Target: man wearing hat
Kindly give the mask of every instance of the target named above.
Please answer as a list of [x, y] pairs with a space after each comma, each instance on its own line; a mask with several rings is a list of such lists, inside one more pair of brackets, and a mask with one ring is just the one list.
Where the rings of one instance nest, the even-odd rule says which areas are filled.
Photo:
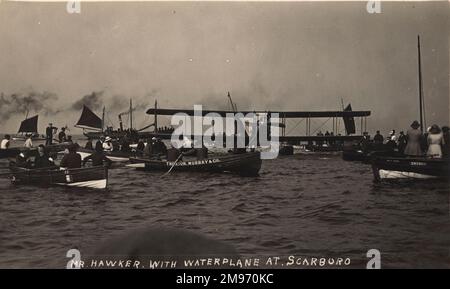
[[420, 143], [422, 136], [422, 131], [419, 129], [420, 125], [418, 121], [414, 121], [411, 125], [411, 127], [407, 132], [407, 144], [405, 148], [404, 153], [406, 155], [414, 156], [418, 156], [422, 155], [422, 152]]
[[52, 144], [54, 129], [52, 123], [49, 123], [48, 127], [46, 129], [46, 145], [50, 145]]

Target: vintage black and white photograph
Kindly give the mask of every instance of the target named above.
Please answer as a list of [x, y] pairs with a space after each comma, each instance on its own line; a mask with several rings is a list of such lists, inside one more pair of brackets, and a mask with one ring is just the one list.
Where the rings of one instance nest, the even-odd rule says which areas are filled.
[[[449, 24], [450, 5], [448, 1], [189, 1], [93, 2], [89, 1], [25, 2], [0, 1], [0, 269], [181, 269], [183, 273], [167, 283], [206, 286], [245, 282], [240, 276], [190, 276], [191, 269], [263, 269], [422, 269], [450, 267], [450, 217]], [[271, 283], [270, 276], [255, 275], [245, 283]]]

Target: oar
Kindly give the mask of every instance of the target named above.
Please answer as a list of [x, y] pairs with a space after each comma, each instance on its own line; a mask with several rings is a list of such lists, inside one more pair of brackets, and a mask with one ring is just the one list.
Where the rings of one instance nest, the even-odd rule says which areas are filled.
[[162, 177], [168, 175], [172, 170], [177, 163], [181, 158], [183, 155], [181, 152], [180, 154], [169, 170], [164, 174], [163, 173]]
[[145, 167], [145, 163], [132, 163], [134, 164], [129, 164], [125, 165], [126, 167], [137, 168], [143, 168]]

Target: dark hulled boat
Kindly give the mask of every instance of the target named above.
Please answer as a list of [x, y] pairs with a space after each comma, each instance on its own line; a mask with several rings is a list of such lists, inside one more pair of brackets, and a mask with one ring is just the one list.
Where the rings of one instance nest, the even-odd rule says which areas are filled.
[[[19, 154], [21, 153], [25, 153], [29, 156], [36, 156], [37, 154], [37, 147], [33, 148], [17, 147], [11, 147], [13, 148], [4, 149], [0, 149], [0, 159], [5, 158], [14, 158]], [[55, 154], [66, 149], [70, 144], [71, 143], [61, 143], [59, 144], [54, 144], [45, 146], [47, 153], [51, 155]]]
[[30, 169], [14, 166], [10, 166], [12, 184], [21, 184], [43, 186], [60, 186], [73, 187], [97, 189], [104, 189], [107, 187], [108, 173], [108, 169], [105, 167], [91, 167], [75, 169], [60, 169], [60, 167], [40, 169]]
[[[407, 178], [418, 179], [423, 179], [436, 178], [449, 180], [450, 176], [450, 157], [439, 158], [417, 157], [375, 156], [372, 160], [372, 168], [375, 180]], [[417, 39], [418, 55], [419, 90], [419, 109], [420, 125], [421, 131], [423, 131], [424, 121], [423, 106], [424, 102], [422, 84], [421, 60], [420, 43], [420, 38], [419, 35]]]
[[424, 179], [434, 178], [449, 179], [450, 175], [450, 159], [448, 158], [441, 159], [421, 157], [397, 157], [375, 156], [372, 160], [372, 168], [375, 180], [379, 181], [383, 179], [397, 179], [401, 178]]
[[0, 149], [0, 159], [5, 158], [13, 158], [17, 156], [21, 152], [21, 148], [10, 148], [6, 149]]
[[360, 149], [350, 149], [348, 150], [343, 150], [342, 152], [342, 156], [343, 160], [348, 161], [352, 161], [367, 162], [370, 158], [370, 157], [369, 153], [365, 152]]
[[382, 144], [381, 145], [372, 143], [363, 147], [361, 145], [349, 147], [350, 148], [344, 148], [342, 152], [342, 156], [343, 160], [348, 161], [357, 161], [365, 163], [370, 164], [373, 157], [376, 156], [380, 156], [403, 157], [404, 155]]
[[210, 156], [209, 158], [201, 160], [191, 160], [187, 159], [176, 162], [160, 160], [155, 160], [139, 158], [130, 158], [131, 164], [130, 166], [138, 169], [150, 171], [168, 171], [173, 165], [173, 171], [185, 171], [208, 172], [225, 172], [234, 173], [243, 176], [257, 176], [261, 167], [261, 163], [260, 152], [246, 152], [248, 153], [236, 154], [232, 153], [214, 156]]
[[294, 153], [294, 146], [292, 145], [287, 144], [285, 145], [281, 145], [279, 151], [279, 155], [293, 155]]
[[[122, 152], [124, 151], [104, 151], [104, 153], [111, 161], [116, 162], [124, 162], [129, 161], [130, 157], [136, 157], [137, 154], [136, 151]], [[94, 150], [87, 149], [83, 148], [79, 148], [78, 150], [77, 148], [77, 153], [81, 155], [82, 159], [94, 153]]]

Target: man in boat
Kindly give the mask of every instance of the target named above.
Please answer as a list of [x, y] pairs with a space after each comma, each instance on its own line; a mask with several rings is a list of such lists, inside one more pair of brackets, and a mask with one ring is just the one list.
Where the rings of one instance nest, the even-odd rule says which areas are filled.
[[77, 150], [77, 145], [73, 144], [68, 147], [68, 153], [64, 155], [64, 156], [60, 163], [60, 167], [67, 168], [81, 168], [82, 160], [81, 161], [81, 156], [76, 152]]
[[27, 152], [21, 152], [21, 153], [17, 155], [15, 164], [17, 167], [26, 168], [28, 169], [32, 167], [32, 164]]
[[59, 132], [58, 137], [59, 143], [62, 143], [67, 141], [66, 133], [65, 132], [66, 128], [64, 127], [62, 127], [60, 133]]
[[136, 149], [139, 153], [142, 153], [144, 151], [145, 147], [145, 146], [144, 142], [142, 138], [140, 138], [138, 143]]
[[32, 135], [33, 134], [29, 133], [27, 134], [27, 138], [24, 144], [25, 149], [26, 148], [30, 148], [29, 149], [33, 147], [32, 136]]
[[398, 142], [398, 149], [399, 153], [404, 154], [405, 149], [407, 144], [407, 140], [406, 136], [402, 130], [399, 135]]
[[[97, 140], [96, 144], [95, 145], [96, 148], [98, 145], [102, 146], [103, 149], [103, 142], [101, 140]], [[92, 146], [92, 151], [94, 149]]]
[[397, 144], [396, 142], [397, 138], [395, 134], [395, 130], [392, 130], [389, 135], [389, 137], [386, 143], [386, 146], [389, 150], [394, 151], [397, 146]]
[[40, 144], [38, 147], [38, 155], [35, 157], [34, 162], [34, 168], [43, 168], [54, 167], [55, 165], [53, 159], [49, 157], [45, 149], [44, 145]]
[[363, 132], [363, 136], [359, 144], [362, 150], [362, 151], [366, 152], [368, 150], [370, 141], [370, 137], [368, 133], [369, 132]]
[[67, 138], [66, 142], [70, 144], [73, 144], [72, 136], [70, 135], [68, 135]]
[[209, 158], [208, 157], [208, 149], [204, 144], [203, 142], [202, 144], [202, 148], [196, 149], [196, 154], [197, 160], [201, 160]]
[[443, 156], [445, 157], [449, 157], [450, 155], [450, 128], [447, 126], [443, 126], [442, 129], [443, 135], [443, 139], [444, 143], [442, 147]]
[[122, 139], [120, 145], [120, 151], [125, 152], [129, 152], [131, 151], [130, 144], [130, 143], [127, 136], [125, 135]]
[[51, 145], [52, 143], [53, 138], [54, 128], [52, 123], [49, 123], [48, 127], [46, 129], [46, 144], [44, 145]]
[[[329, 142], [330, 146], [334, 146], [335, 145], [335, 141], [333, 140], [329, 140]], [[332, 132], [330, 132], [329, 136], [332, 137], [334, 136], [334, 133]], [[369, 138], [370, 140], [370, 135]]]
[[103, 149], [104, 151], [108, 151], [109, 152], [113, 150], [113, 147], [111, 141], [112, 141], [111, 137], [107, 136], [105, 139], [105, 141], [103, 143]]
[[176, 161], [178, 158], [178, 160], [182, 160], [182, 157], [183, 153], [178, 149], [172, 146], [167, 151], [167, 161], [172, 162]]
[[156, 141], [156, 138], [154, 137], [150, 140], [151, 139], [147, 139], [147, 143], [143, 151], [144, 151], [144, 156], [151, 157], [153, 154], [153, 143], [155, 139]]
[[[94, 149], [91, 138], [88, 138], [87, 142], [86, 143], [84, 148], [89, 150], [93, 150]], [[98, 143], [99, 144], [101, 148], [102, 146], [101, 142], [97, 142], [96, 147]]]
[[[327, 130], [324, 135], [324, 136], [329, 137], [330, 135], [330, 134]], [[329, 145], [329, 141], [327, 139], [325, 142], [326, 145]]]
[[375, 144], [383, 144], [384, 140], [383, 136], [381, 135], [379, 130], [377, 130], [375, 135], [373, 139]]
[[1, 149], [8, 149], [10, 145], [10, 137], [11, 139], [10, 135], [7, 134], [3, 137], [5, 138], [1, 141], [0, 148]]
[[95, 166], [101, 166], [106, 165], [104, 166], [110, 167], [112, 163], [112, 161], [106, 157], [106, 156], [103, 150], [102, 143], [98, 142], [97, 141], [94, 153], [90, 155], [83, 159], [83, 166], [85, 166], [85, 165], [88, 160], [92, 160], [92, 165]]
[[166, 156], [167, 154], [167, 148], [165, 144], [164, 144], [160, 138], [157, 138], [153, 145], [152, 146], [153, 154], [157, 156], [158, 157], [162, 156]]

